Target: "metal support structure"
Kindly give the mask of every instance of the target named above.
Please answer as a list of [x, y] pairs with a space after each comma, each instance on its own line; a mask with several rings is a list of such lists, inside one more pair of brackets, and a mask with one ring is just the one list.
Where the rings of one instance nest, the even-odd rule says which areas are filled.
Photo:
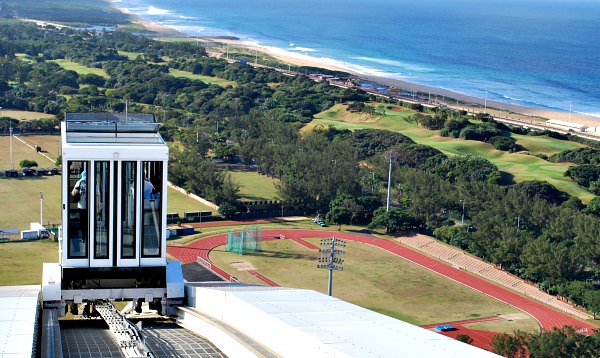
[[118, 343], [125, 357], [154, 357], [154, 355], [149, 349], [145, 343], [144, 338], [140, 330], [137, 326], [126, 319], [124, 315], [117, 310], [111, 303], [103, 305], [96, 305], [95, 309], [102, 317], [109, 327], [111, 332]]
[[327, 239], [322, 239], [320, 243], [320, 257], [317, 264], [317, 268], [324, 268], [329, 270], [328, 283], [328, 295], [332, 297], [332, 290], [333, 270], [343, 270], [343, 265], [344, 260], [338, 257], [346, 253], [341, 248], [345, 247], [346, 243], [344, 240], [334, 238]]

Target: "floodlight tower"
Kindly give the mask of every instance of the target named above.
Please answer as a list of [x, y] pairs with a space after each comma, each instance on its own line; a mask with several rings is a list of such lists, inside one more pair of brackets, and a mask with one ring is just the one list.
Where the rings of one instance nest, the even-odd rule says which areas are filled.
[[338, 257], [346, 253], [341, 248], [345, 247], [346, 243], [344, 240], [333, 238], [327, 239], [322, 239], [320, 243], [321, 247], [319, 251], [320, 253], [320, 257], [317, 264], [317, 268], [325, 268], [329, 270], [328, 285], [328, 295], [332, 297], [332, 274], [333, 270], [344, 270], [342, 265], [344, 260]]

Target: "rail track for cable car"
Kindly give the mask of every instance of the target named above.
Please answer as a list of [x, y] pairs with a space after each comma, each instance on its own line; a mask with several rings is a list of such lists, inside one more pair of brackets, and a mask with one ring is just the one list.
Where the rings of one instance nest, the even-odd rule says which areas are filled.
[[153, 316], [149, 318], [136, 317], [129, 320], [111, 304], [96, 305], [95, 309], [98, 314], [93, 318], [78, 316], [71, 320], [57, 320], [58, 315], [55, 310], [44, 310], [42, 320], [44, 336], [42, 340], [42, 357], [184, 357], [204, 357], [209, 358], [227, 357], [216, 346], [206, 339], [178, 325], [175, 320], [168, 317]]

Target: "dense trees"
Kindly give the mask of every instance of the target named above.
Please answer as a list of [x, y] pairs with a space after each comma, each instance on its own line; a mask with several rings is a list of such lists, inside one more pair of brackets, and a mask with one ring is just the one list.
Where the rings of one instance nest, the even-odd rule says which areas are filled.
[[381, 153], [389, 149], [394, 146], [404, 143], [414, 143], [412, 139], [400, 133], [385, 130], [361, 129], [352, 132], [348, 137], [348, 141], [357, 151], [360, 158], [365, 159], [373, 156], [373, 155]]
[[577, 332], [576, 328], [567, 326], [562, 328], [555, 328], [551, 331], [544, 331], [540, 333], [532, 333], [518, 332], [514, 335], [500, 334], [492, 338], [491, 344], [494, 352], [510, 358], [525, 357], [563, 357], [567, 358], [572, 357], [597, 357], [600, 350], [600, 332], [590, 335]]
[[574, 166], [569, 168], [565, 173], [565, 175], [570, 177], [574, 180], [580, 185], [588, 189], [596, 195], [600, 195], [600, 165], [586, 164], [582, 164], [584, 165]]
[[554, 155], [550, 159], [551, 161], [560, 162], [569, 162], [577, 164], [591, 164], [600, 165], [600, 149], [584, 147], [571, 150], [566, 150]]

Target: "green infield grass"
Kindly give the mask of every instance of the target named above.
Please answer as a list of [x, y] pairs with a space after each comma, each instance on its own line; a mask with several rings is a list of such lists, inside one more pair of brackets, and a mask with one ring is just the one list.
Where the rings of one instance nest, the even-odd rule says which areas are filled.
[[228, 172], [231, 176], [234, 182], [240, 186], [240, 190], [239, 195], [242, 201], [273, 200], [277, 198], [277, 193], [274, 185], [280, 181], [276, 179], [271, 178], [253, 171], [248, 171], [243, 169], [231, 168]]
[[175, 77], [181, 77], [190, 79], [194, 80], [198, 80], [207, 84], [212, 84], [225, 87], [230, 85], [234, 87], [238, 84], [236, 82], [227, 80], [221, 78], [194, 74], [190, 72], [178, 70], [170, 68], [169, 73]]
[[[522, 313], [514, 308], [380, 249], [359, 243], [347, 242], [344, 259], [344, 270], [333, 272], [333, 296], [341, 299], [414, 324], [421, 325], [497, 315], [512, 315]], [[264, 284], [245, 270], [252, 268], [283, 286], [317, 290], [323, 293], [327, 292], [328, 270], [316, 268], [318, 253], [308, 249], [290, 240], [276, 240], [261, 243], [263, 251], [252, 254], [238, 255], [225, 252], [223, 246], [213, 249], [210, 254], [211, 261], [244, 282], [260, 284]], [[538, 324], [532, 317], [526, 316], [520, 328], [530, 331], [539, 331]], [[307, 239], [318, 246], [319, 239]]]
[[[345, 105], [338, 104], [331, 108], [316, 115], [314, 120], [301, 131], [306, 132], [316, 127], [332, 125], [337, 128], [354, 130], [367, 128], [376, 129], [383, 129], [400, 132], [411, 138], [417, 143], [431, 146], [449, 155], [475, 155], [484, 157], [497, 166], [500, 170], [511, 174], [516, 182], [520, 182], [528, 180], [544, 180], [562, 190], [587, 202], [595, 196], [564, 175], [570, 164], [562, 163], [552, 163], [526, 153], [512, 153], [496, 150], [492, 145], [482, 142], [444, 137], [439, 136], [438, 131], [431, 131], [421, 127], [412, 119], [413, 111], [407, 109], [399, 110], [386, 110], [386, 116], [373, 116], [371, 120], [356, 119], [349, 115]], [[578, 143], [556, 140], [548, 137], [514, 136], [518, 141], [533, 154], [539, 153], [549, 155], [565, 149], [570, 149], [579, 147]], [[531, 149], [526, 146], [530, 145]]]
[[530, 316], [524, 313], [520, 314], [515, 314], [507, 315], [503, 316], [504, 320], [498, 320], [483, 322], [473, 323], [469, 324], [465, 324], [464, 327], [476, 330], [490, 331], [494, 332], [511, 334], [518, 330], [523, 331], [527, 331], [531, 332], [530, 323]]
[[100, 68], [93, 68], [82, 65], [75, 62], [70, 61], [62, 59], [55, 60], [47, 60], [50, 62], [55, 62], [63, 68], [67, 70], [71, 70], [76, 72], [80, 75], [93, 74], [103, 77], [107, 79], [109, 76], [106, 71]]

